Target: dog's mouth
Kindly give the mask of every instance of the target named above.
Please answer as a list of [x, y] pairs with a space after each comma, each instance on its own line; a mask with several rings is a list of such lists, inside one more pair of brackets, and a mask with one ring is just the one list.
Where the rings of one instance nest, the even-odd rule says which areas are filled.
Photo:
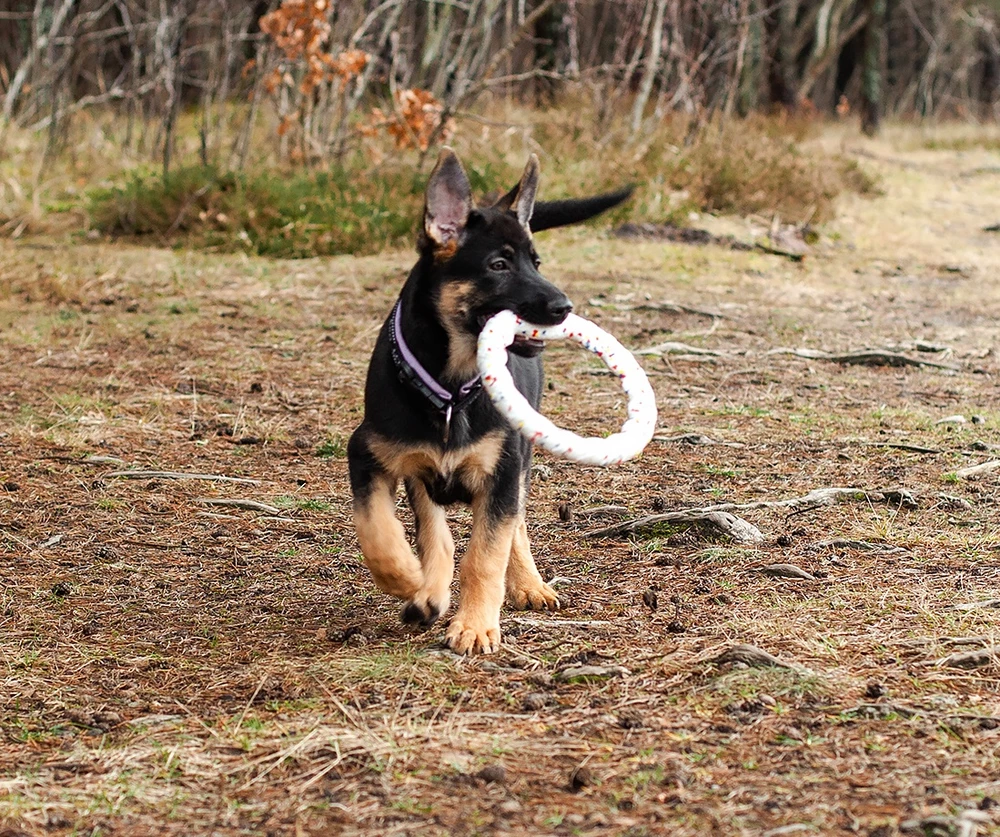
[[[531, 338], [525, 337], [519, 334], [515, 334], [512, 344], [508, 347], [508, 351], [519, 356], [529, 358], [538, 356], [544, 350], [546, 345], [545, 341], [537, 338]], [[480, 332], [488, 320], [498, 312], [490, 312], [477, 318]]]

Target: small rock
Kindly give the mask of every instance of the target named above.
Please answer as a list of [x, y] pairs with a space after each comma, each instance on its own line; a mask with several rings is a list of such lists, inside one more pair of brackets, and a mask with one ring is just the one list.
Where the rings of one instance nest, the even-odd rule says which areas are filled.
[[767, 694], [761, 694], [758, 696], [758, 700], [761, 704], [770, 708], [773, 708], [778, 704], [775, 698]]
[[761, 568], [761, 572], [765, 575], [772, 577], [807, 580], [816, 580], [814, 575], [793, 564], [773, 564]]
[[793, 541], [792, 537], [787, 534], [781, 534], [777, 539], [777, 545], [781, 547], [788, 547], [792, 545]]
[[591, 772], [584, 764], [575, 768], [571, 773], [569, 779], [569, 787], [574, 792], [578, 792], [584, 788], [592, 785], [594, 781]]
[[343, 644], [349, 647], [356, 648], [366, 647], [369, 643], [368, 639], [362, 632], [354, 632], [347, 636], [344, 640]]
[[573, 517], [573, 509], [569, 503], [561, 503], [558, 507], [558, 515], [560, 520], [567, 523], [572, 521]]
[[488, 784], [505, 784], [507, 775], [505, 767], [498, 763], [486, 766], [476, 773], [476, 777]]
[[525, 696], [522, 703], [523, 710], [531, 712], [537, 711], [545, 707], [548, 702], [548, 697], [542, 693], [534, 692]]
[[714, 663], [740, 663], [755, 667], [768, 667], [791, 668], [793, 667], [765, 651], [749, 644], [736, 644], [713, 659]]
[[652, 587], [648, 587], [642, 594], [642, 600], [645, 606], [649, 608], [653, 612], [657, 611], [658, 603], [657, 591]]
[[551, 467], [540, 463], [532, 464], [531, 471], [531, 475], [536, 478], [543, 481], [547, 480], [551, 477], [552, 473]]
[[971, 422], [977, 425], [984, 424], [986, 420], [984, 416], [978, 415], [971, 415]]
[[877, 681], [873, 680], [867, 683], [864, 694], [867, 699], [877, 699], [887, 694], [887, 690], [885, 686]]
[[617, 722], [620, 727], [627, 730], [643, 728], [646, 724], [643, 716], [641, 712], [637, 710], [625, 710], [618, 717]]

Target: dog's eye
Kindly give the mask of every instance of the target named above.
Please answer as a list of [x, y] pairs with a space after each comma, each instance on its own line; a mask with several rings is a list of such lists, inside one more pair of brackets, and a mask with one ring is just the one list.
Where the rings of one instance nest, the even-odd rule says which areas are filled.
[[536, 269], [540, 267], [541, 263], [541, 259], [536, 255], [535, 254], [532, 258], [532, 262], [534, 266]]
[[489, 264], [489, 268], [494, 271], [499, 272], [505, 271], [509, 270], [509, 266], [507, 261], [499, 258], [494, 260]]

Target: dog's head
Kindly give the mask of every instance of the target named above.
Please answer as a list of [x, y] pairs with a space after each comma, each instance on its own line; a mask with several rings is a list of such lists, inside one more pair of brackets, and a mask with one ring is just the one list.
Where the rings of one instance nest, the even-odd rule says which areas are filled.
[[[510, 310], [526, 321], [541, 325], [560, 324], [572, 310], [572, 304], [565, 294], [539, 273], [540, 262], [532, 240], [530, 223], [539, 181], [539, 165], [536, 155], [531, 156], [517, 185], [493, 206], [480, 208], [473, 207], [469, 181], [459, 160], [451, 149], [445, 147], [430, 177], [426, 192], [423, 230], [420, 241], [421, 252], [433, 260], [438, 310], [448, 332], [477, 336], [488, 318], [502, 310]], [[515, 353], [531, 356], [541, 351], [542, 344], [519, 340], [510, 349]]]

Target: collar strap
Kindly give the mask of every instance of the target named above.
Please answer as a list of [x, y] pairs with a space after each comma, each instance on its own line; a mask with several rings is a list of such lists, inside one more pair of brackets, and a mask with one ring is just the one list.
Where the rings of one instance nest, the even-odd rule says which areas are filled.
[[393, 360], [398, 370], [400, 379], [410, 385], [419, 392], [439, 410], [448, 414], [449, 419], [452, 411], [476, 396], [481, 388], [481, 377], [478, 376], [462, 385], [457, 392], [453, 393], [431, 376], [412, 352], [405, 341], [402, 333], [400, 312], [401, 302], [397, 301], [392, 312], [392, 326], [390, 333]]

